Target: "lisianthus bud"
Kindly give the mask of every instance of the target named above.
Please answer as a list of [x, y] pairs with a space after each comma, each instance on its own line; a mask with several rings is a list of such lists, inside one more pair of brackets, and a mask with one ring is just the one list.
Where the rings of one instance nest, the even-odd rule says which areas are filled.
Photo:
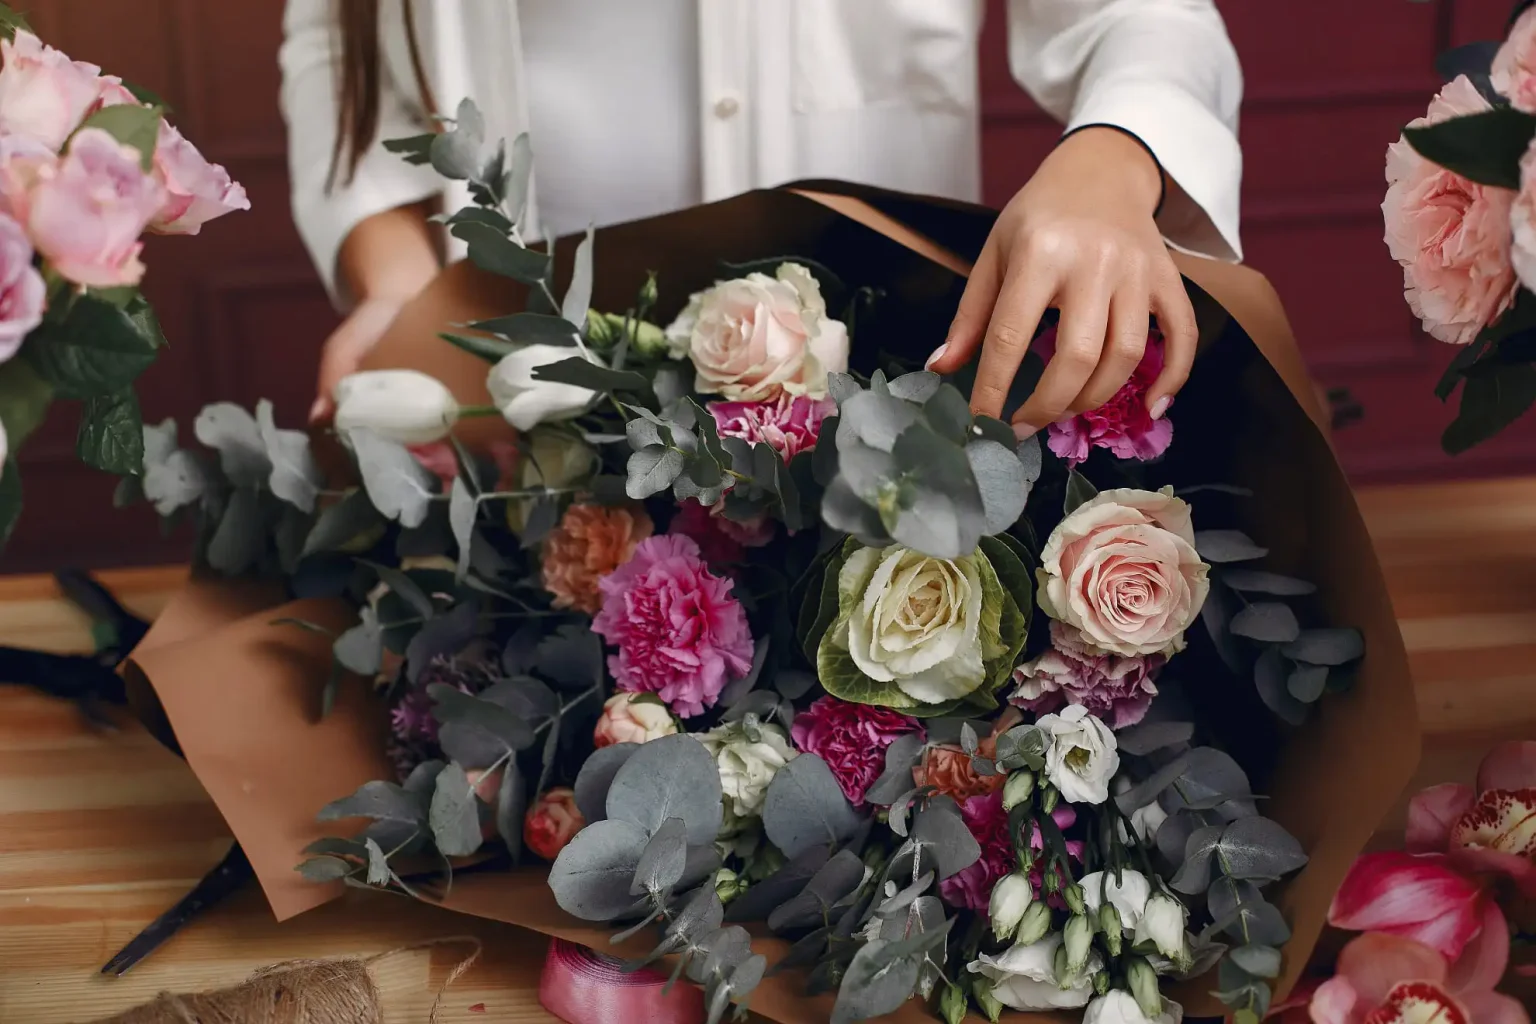
[[1085, 913], [1084, 893], [1081, 887], [1075, 883], [1070, 883], [1062, 888], [1062, 897], [1073, 914], [1081, 915]]
[[989, 902], [989, 916], [993, 933], [1000, 941], [1007, 941], [1017, 929], [1022, 919], [1033, 903], [1032, 887], [1027, 877], [1015, 871], [1003, 877], [994, 885]]
[[1098, 916], [1100, 927], [1105, 937], [1107, 947], [1111, 955], [1118, 957], [1121, 953], [1123, 933], [1122, 921], [1119, 912], [1113, 904], [1105, 903], [1100, 909]]
[[1108, 991], [1111, 980], [1110, 975], [1106, 972], [1101, 971], [1093, 976], [1093, 988], [1096, 995], [1101, 996], [1105, 995]]
[[721, 867], [717, 872], [714, 883], [715, 891], [722, 904], [728, 904], [743, 892], [747, 887], [736, 872], [728, 868]]
[[1058, 976], [1058, 982], [1066, 984], [1077, 977], [1087, 964], [1095, 929], [1091, 921], [1084, 915], [1074, 915], [1068, 922], [1064, 932], [1064, 946], [1067, 956], [1067, 976]]
[[1010, 811], [1016, 806], [1023, 804], [1031, 798], [1036, 785], [1036, 780], [1033, 774], [1027, 771], [1018, 771], [1010, 774], [1005, 782], [1003, 796], [1003, 807], [1005, 811]]
[[1040, 900], [1030, 904], [1021, 917], [1014, 935], [1015, 943], [1022, 946], [1032, 945], [1045, 937], [1051, 926], [1051, 914], [1049, 906]]
[[584, 334], [588, 344], [605, 351], [615, 345], [622, 333], [623, 319], [590, 308], [587, 313]]
[[1131, 992], [1142, 1012], [1150, 1020], [1155, 1021], [1161, 1015], [1163, 1002], [1156, 975], [1153, 969], [1144, 957], [1132, 957], [1127, 967], [1127, 979]]
[[1054, 811], [1059, 799], [1060, 794], [1056, 787], [1047, 783], [1042, 788], [1042, 808], [1044, 812], [1048, 814]]
[[1049, 894], [1057, 894], [1061, 891], [1062, 883], [1060, 875], [1055, 867], [1051, 866], [1044, 872], [1044, 882], [1046, 890]]
[[1180, 901], [1164, 892], [1157, 892], [1150, 897], [1136, 931], [1135, 942], [1151, 942], [1163, 956], [1174, 962], [1181, 970], [1188, 967], [1191, 961], [1186, 933], [1187, 909]]
[[992, 986], [982, 983], [977, 983], [973, 989], [973, 995], [979, 1007], [992, 1024], [996, 1024], [1000, 1019], [1003, 1006], [993, 993]]
[[657, 276], [654, 272], [650, 272], [641, 288], [638, 298], [638, 303], [642, 309], [648, 309], [654, 306], [658, 300], [658, 293]]

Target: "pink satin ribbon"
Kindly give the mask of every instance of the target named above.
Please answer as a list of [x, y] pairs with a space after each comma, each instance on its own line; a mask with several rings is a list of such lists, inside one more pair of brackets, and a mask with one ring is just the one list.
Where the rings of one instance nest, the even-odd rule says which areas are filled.
[[668, 975], [649, 969], [624, 974], [621, 961], [558, 938], [552, 940], [540, 983], [540, 1001], [546, 1009], [569, 1024], [698, 1024], [706, 1018], [702, 992], [688, 980], [680, 978], [664, 996]]

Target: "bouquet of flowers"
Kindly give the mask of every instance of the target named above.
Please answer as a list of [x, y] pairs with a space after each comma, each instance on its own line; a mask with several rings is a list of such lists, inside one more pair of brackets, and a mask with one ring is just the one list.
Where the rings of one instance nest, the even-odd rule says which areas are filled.
[[1430, 337], [1460, 347], [1435, 389], [1443, 401], [1461, 387], [1460, 410], [1441, 438], [1445, 451], [1455, 455], [1495, 435], [1525, 413], [1536, 400], [1536, 157], [1536, 10], [1524, 0], [1517, 4], [1508, 36], [1502, 43], [1472, 43], [1443, 55], [1437, 65], [1448, 83], [1432, 101], [1425, 116], [1411, 122], [1387, 152], [1387, 192], [1383, 205], [1388, 249], [1403, 268], [1405, 297]]
[[[919, 996], [950, 1022], [980, 1011], [1081, 1009], [1094, 1022], [1168, 1021], [1182, 1015], [1166, 986], [1219, 970], [1206, 984], [1245, 1022], [1265, 1016], [1292, 927], [1265, 892], [1308, 862], [1302, 843], [1270, 816], [1233, 749], [1308, 723], [1311, 704], [1350, 687], [1365, 647], [1360, 632], [1328, 623], [1312, 583], [1257, 566], [1269, 552], [1238, 527], [1252, 492], [1219, 479], [1184, 487], [1202, 459], [1179, 462], [1180, 414], [1153, 420], [1143, 397], [1161, 362], [1161, 337], [1150, 332], [1142, 366], [1111, 402], [1020, 443], [1004, 422], [972, 414], [961, 389], [906, 360], [948, 310], [922, 288], [914, 301], [853, 284], [812, 254], [722, 265], [713, 284], [675, 297], [651, 274], [619, 305], [594, 309], [594, 234], [577, 243], [558, 297], [551, 255], [523, 241], [528, 145], [489, 146], [470, 104], [444, 132], [392, 145], [470, 184], [476, 205], [445, 218], [478, 266], [527, 286], [526, 310], [470, 323], [445, 339], [485, 361], [487, 405], [466, 405], [438, 380], [414, 370], [362, 371], [338, 386], [336, 423], [355, 485], [335, 489], [320, 473], [307, 436], [225, 403], [203, 410], [194, 433], [217, 457], [178, 447], [173, 422], [145, 430], [144, 493], [163, 512], [200, 518], [205, 562], [223, 573], [279, 572], [297, 596], [347, 598], [357, 617], [345, 630], [296, 611], [286, 628], [328, 638], [333, 668], [319, 711], [328, 712], [345, 671], [375, 680], [389, 711], [392, 778], [377, 778], [322, 808], [321, 821], [370, 820], [365, 828], [316, 840], [297, 869], [306, 877], [434, 897], [522, 861], [545, 860], [555, 901], [577, 919], [661, 935], [644, 964], [666, 956], [705, 990], [711, 1021], [744, 1008], [769, 966], [743, 924], [759, 924], [791, 943], [772, 969], [805, 965], [809, 992], [835, 992], [834, 1021], [876, 1018]], [[484, 415], [516, 429], [474, 451], [457, 442], [455, 426]]]
[[142, 234], [196, 234], [207, 220], [250, 207], [243, 189], [221, 167], [211, 164], [163, 117], [164, 105], [155, 97], [41, 42], [12, 9], [0, 4], [0, 312], [0, 545], [19, 517], [23, 495], [14, 452], [41, 421], [55, 396], [83, 403], [76, 450], [85, 463], [122, 476], [130, 495], [144, 458], [143, 435], [133, 380], [151, 365], [165, 342], [153, 311], [138, 288], [144, 274]]

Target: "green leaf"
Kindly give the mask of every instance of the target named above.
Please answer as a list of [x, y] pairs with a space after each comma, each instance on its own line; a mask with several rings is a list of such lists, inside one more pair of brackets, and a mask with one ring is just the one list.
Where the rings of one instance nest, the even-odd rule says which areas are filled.
[[93, 397], [85, 402], [76, 442], [76, 453], [86, 464], [101, 470], [123, 476], [141, 474], [144, 470], [144, 435], [137, 398], [131, 387], [113, 395]]
[[686, 460], [684, 454], [677, 449], [658, 444], [648, 446], [631, 454], [627, 464], [626, 494], [636, 500], [642, 500], [659, 493], [670, 487], [684, 469]]
[[1402, 134], [1412, 147], [1429, 161], [1481, 184], [1515, 190], [1520, 188], [1520, 162], [1536, 133], [1536, 117], [1510, 107], [1498, 107], [1488, 111], [1449, 119], [1432, 125], [1406, 128]]
[[352, 794], [334, 801], [322, 808], [315, 817], [320, 821], [328, 821], [361, 818], [419, 824], [425, 823], [428, 809], [423, 797], [396, 784], [382, 781], [371, 781], [361, 786]]
[[138, 102], [147, 106], [158, 108], [163, 114], [172, 112], [170, 104], [152, 90], [137, 83], [124, 80], [122, 85]]
[[578, 244], [574, 259], [572, 278], [562, 302], [561, 314], [563, 319], [574, 325], [585, 325], [593, 289], [593, 252], [594, 232], [590, 226], [583, 240]]
[[486, 271], [508, 277], [530, 286], [538, 284], [546, 278], [551, 264], [550, 255], [525, 248], [491, 226], [476, 222], [454, 224], [450, 233], [467, 244], [470, 258], [476, 266]]
[[998, 636], [999, 646], [997, 654], [989, 658], [989, 679], [993, 687], [1000, 685], [1010, 673], [1027, 639], [1034, 603], [1034, 584], [1029, 570], [1008, 543], [995, 537], [987, 537], [979, 543], [983, 555], [981, 573], [984, 595], [995, 580], [1001, 594], [987, 602], [999, 608]]
[[333, 656], [336, 662], [352, 672], [370, 679], [378, 673], [382, 664], [383, 646], [382, 630], [375, 610], [365, 605], [360, 611], [360, 621], [339, 636], [333, 645]]
[[209, 565], [222, 574], [233, 576], [241, 574], [256, 564], [267, 540], [258, 494], [252, 490], [240, 488], [232, 492], [215, 531], [207, 546], [205, 556]]
[[496, 335], [513, 342], [529, 344], [573, 344], [577, 334], [577, 327], [560, 316], [523, 312], [468, 324], [473, 329]]
[[1085, 503], [1095, 497], [1098, 493], [1097, 489], [1077, 469], [1073, 468], [1069, 470], [1065, 497], [1063, 515], [1069, 516]]
[[22, 487], [16, 460], [13, 454], [0, 469], [0, 549], [5, 545], [19, 518], [22, 507]]
[[0, 364], [0, 426], [4, 429], [10, 451], [16, 452], [31, 433], [43, 422], [53, 398], [53, 387], [37, 373], [28, 359], [17, 357]]
[[102, 108], [82, 122], [81, 129], [96, 128], [105, 131], [122, 143], [139, 151], [142, 168], [147, 172], [152, 169], [161, 120], [161, 112], [157, 107], [128, 104], [119, 104]]
[[136, 317], [112, 304], [88, 295], [76, 298], [62, 321], [46, 321], [29, 336], [25, 353], [40, 376], [64, 397], [82, 399], [116, 393], [130, 384], [154, 362], [159, 346], [159, 334], [150, 330], [151, 317], [141, 314]]
[[1282, 602], [1265, 601], [1248, 604], [1232, 618], [1228, 628], [1234, 634], [1267, 643], [1288, 643], [1297, 639], [1301, 631], [1299, 623], [1292, 609]]
[[433, 498], [432, 477], [404, 447], [395, 442], [380, 437], [365, 429], [356, 429], [348, 434], [356, 455], [360, 474], [369, 499], [376, 509], [388, 518], [397, 520], [407, 528], [419, 527], [426, 520]]
[[367, 857], [367, 871], [366, 880], [368, 885], [382, 886], [387, 884], [392, 873], [384, 852], [375, 840], [371, 836], [364, 839]]
[[[775, 774], [767, 789], [762, 810], [763, 828], [768, 838], [786, 857], [793, 858], [812, 847], [822, 845], [834, 846], [848, 840], [860, 826], [861, 819], [851, 806], [825, 761], [813, 753], [802, 753], [791, 760]], [[633, 757], [626, 765], [626, 769], [636, 761]], [[614, 809], [610, 792], [610, 812]]]
[[448, 857], [467, 856], [477, 851], [483, 841], [478, 818], [478, 802], [464, 769], [454, 764], [449, 764], [437, 776], [429, 810], [429, 823], [438, 851]]
[[1457, 417], [1445, 430], [1442, 436], [1442, 447], [1449, 455], [1459, 454], [1490, 438], [1522, 416], [1536, 401], [1536, 364], [1501, 364], [1490, 368], [1487, 374], [1469, 375], [1466, 380]]
[[365, 491], [359, 488], [350, 490], [339, 500], [322, 511], [305, 541], [301, 557], [323, 551], [350, 551], [354, 553], [370, 544], [382, 533], [387, 521], [370, 502]]
[[432, 144], [437, 137], [437, 133], [432, 132], [409, 137], [385, 140], [381, 143], [387, 151], [401, 155], [406, 163], [414, 165], [428, 165], [431, 161], [431, 152]]
[[500, 338], [490, 337], [481, 337], [443, 332], [438, 337], [471, 354], [493, 364], [517, 350], [517, 346]]
[[31, 28], [24, 16], [6, 4], [0, 4], [0, 36], [7, 40], [13, 40], [17, 29], [30, 32]]
[[318, 883], [326, 883], [338, 881], [351, 875], [358, 869], [352, 862], [338, 857], [328, 855], [309, 858], [299, 864], [295, 869], [308, 881]]
[[891, 943], [876, 939], [860, 947], [841, 980], [831, 1019], [832, 1024], [848, 1024], [893, 1013], [911, 998], [918, 986], [922, 962], [920, 957], [892, 957], [887, 950]]
[[573, 385], [599, 392], [643, 392], [649, 389], [649, 380], [640, 372], [614, 370], [598, 364], [580, 356], [573, 357], [535, 367], [532, 372], [533, 379]]
[[307, 514], [313, 512], [320, 491], [324, 484], [324, 477], [313, 457], [308, 434], [302, 431], [278, 429], [274, 423], [272, 402], [262, 398], [257, 404], [256, 419], [260, 437], [272, 467], [268, 484], [275, 496]]
[[669, 817], [683, 819], [690, 844], [711, 843], [719, 831], [723, 813], [720, 777], [713, 758], [694, 735], [675, 734], [644, 743], [616, 772], [606, 797], [606, 812], [609, 819], [628, 821], [652, 835]]
[[636, 900], [629, 892], [634, 873], [649, 837], [646, 830], [628, 821], [610, 819], [595, 822], [582, 829], [561, 851], [549, 872], [548, 883], [560, 908], [582, 920], [609, 921], [622, 915], [634, 906]]

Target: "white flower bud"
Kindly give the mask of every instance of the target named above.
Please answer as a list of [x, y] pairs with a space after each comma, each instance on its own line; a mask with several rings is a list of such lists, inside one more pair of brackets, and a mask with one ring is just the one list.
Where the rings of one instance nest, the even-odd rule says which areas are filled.
[[406, 445], [428, 444], [446, 437], [459, 417], [459, 404], [445, 385], [428, 375], [412, 369], [362, 371], [349, 375], [337, 383], [333, 394], [336, 404], [335, 429], [343, 435], [355, 429], [365, 429], [382, 438]]
[[992, 932], [1000, 941], [1006, 941], [1013, 936], [1026, 912], [1033, 902], [1032, 887], [1027, 877], [1015, 871], [1003, 877], [994, 886], [990, 897], [989, 912]]

